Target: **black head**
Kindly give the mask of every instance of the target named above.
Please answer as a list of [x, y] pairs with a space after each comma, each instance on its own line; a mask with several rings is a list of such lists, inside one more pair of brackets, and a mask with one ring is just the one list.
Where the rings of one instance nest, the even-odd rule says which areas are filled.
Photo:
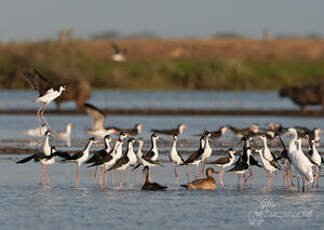
[[156, 134], [154, 132], [151, 136], [152, 139], [158, 139], [160, 137]]
[[112, 140], [112, 137], [109, 135], [105, 135], [104, 138], [106, 140]]
[[119, 135], [119, 139], [123, 140], [125, 138], [128, 136], [125, 132], [121, 132]]
[[50, 131], [46, 131], [45, 134], [45, 136], [50, 136], [51, 134], [51, 132]]
[[89, 137], [89, 142], [96, 143], [97, 143], [97, 139], [96, 141], [95, 137], [91, 137], [90, 139]]
[[133, 145], [136, 141], [135, 138], [129, 138], [128, 141], [128, 143], [133, 143]]

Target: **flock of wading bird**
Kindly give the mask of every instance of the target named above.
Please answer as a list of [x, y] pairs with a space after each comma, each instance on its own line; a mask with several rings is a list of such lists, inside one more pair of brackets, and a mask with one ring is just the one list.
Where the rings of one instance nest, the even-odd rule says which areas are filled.
[[[113, 171], [118, 169], [121, 173], [120, 178], [120, 189], [123, 185], [123, 173], [127, 169], [127, 184], [129, 173], [128, 167], [133, 167], [133, 171], [142, 166], [145, 173], [145, 180], [141, 190], [164, 190], [168, 188], [150, 181], [150, 167], [162, 166], [158, 159], [159, 155], [157, 141], [160, 137], [156, 134], [173, 135], [173, 142], [169, 154], [170, 161], [174, 164], [175, 184], [179, 182], [178, 166], [190, 166], [187, 175], [188, 183], [182, 186], [188, 189], [216, 189], [216, 181], [212, 175], [218, 172], [220, 185], [224, 188], [223, 175], [225, 168], [231, 168], [225, 172], [238, 174], [238, 185], [239, 191], [250, 177], [252, 185], [254, 176], [252, 170], [253, 166], [263, 167], [267, 174], [266, 178], [267, 182], [264, 189], [271, 190], [271, 183], [272, 173], [283, 170], [283, 187], [290, 188], [294, 187], [296, 182], [299, 191], [301, 179], [303, 182], [302, 191], [306, 191], [307, 184], [312, 184], [314, 188], [318, 186], [321, 168], [323, 161], [317, 149], [322, 131], [317, 128], [311, 130], [302, 127], [286, 128], [277, 123], [269, 123], [267, 129], [261, 131], [256, 123], [247, 129], [240, 129], [230, 126], [224, 126], [215, 131], [205, 131], [201, 136], [198, 150], [193, 152], [185, 161], [177, 150], [177, 143], [178, 135], [182, 133], [187, 126], [179, 125], [176, 129], [166, 130], [151, 130], [155, 133], [151, 134], [151, 147], [149, 151], [144, 153], [142, 149], [144, 141], [141, 137], [135, 140], [134, 136], [138, 135], [143, 126], [139, 125], [133, 129], [104, 128], [105, 115], [99, 109], [90, 104], [85, 104], [85, 108], [94, 121], [93, 127], [88, 132], [95, 136], [90, 138], [86, 146], [81, 151], [74, 154], [56, 150], [50, 143], [50, 137], [53, 132], [43, 114], [48, 104], [60, 95], [65, 89], [64, 85], [55, 86], [36, 70], [32, 72], [23, 71], [26, 80], [39, 92], [39, 97], [34, 101], [44, 104], [38, 111], [39, 130], [41, 134], [40, 116], [44, 121], [49, 130], [45, 134], [45, 139], [40, 152], [27, 157], [17, 162], [19, 164], [33, 160], [42, 164], [42, 170], [40, 175], [42, 184], [49, 185], [48, 166], [55, 163], [55, 157], [60, 157], [62, 163], [77, 163], [76, 186], [79, 186], [80, 165], [85, 164], [89, 167], [95, 167], [94, 177], [96, 183], [97, 168], [100, 168], [99, 179], [101, 188], [107, 187], [107, 174], [110, 170], [113, 184]], [[228, 148], [228, 156], [210, 162], [213, 151], [209, 143], [210, 139], [217, 139], [230, 130], [240, 137], [243, 142], [243, 148], [241, 152], [232, 148]], [[196, 178], [203, 173], [206, 163], [221, 168], [219, 172], [210, 167], [206, 169], [206, 177], [189, 182], [192, 166], [196, 166]], [[102, 135], [104, 138], [105, 148], [95, 152], [89, 159], [90, 148]], [[268, 139], [277, 139], [281, 147], [281, 151], [277, 154], [270, 150], [268, 144]], [[122, 131], [111, 149], [111, 139], [110, 133], [116, 134], [117, 130]], [[262, 147], [255, 145], [254, 139], [260, 139], [263, 143]], [[127, 147], [123, 155], [123, 143], [128, 136]], [[309, 148], [305, 152], [302, 147], [305, 140]], [[253, 154], [258, 154], [262, 163], [260, 164]], [[139, 143], [135, 154], [134, 143]], [[287, 141], [287, 147], [282, 139], [283, 135]], [[236, 154], [240, 155], [238, 159], [234, 158]]]

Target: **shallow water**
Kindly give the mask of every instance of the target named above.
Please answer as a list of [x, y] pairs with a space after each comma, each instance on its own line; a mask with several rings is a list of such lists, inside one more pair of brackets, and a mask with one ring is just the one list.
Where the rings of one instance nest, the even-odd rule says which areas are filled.
[[[31, 162], [23, 165], [15, 165], [16, 161], [25, 156], [12, 155], [0, 155], [0, 217], [1, 229], [87, 229], [91, 228], [100, 229], [191, 229], [289, 229], [322, 228], [324, 218], [323, 177], [320, 178], [320, 188], [304, 193], [283, 189], [280, 185], [273, 188], [272, 192], [264, 192], [265, 175], [263, 169], [255, 169], [255, 183], [253, 187], [246, 186], [241, 192], [236, 189], [237, 178], [230, 174], [224, 174], [225, 189], [218, 188], [214, 191], [188, 191], [175, 184], [173, 170], [171, 163], [164, 163], [164, 167], [152, 169], [151, 175], [153, 180], [169, 187], [166, 192], [141, 192], [140, 188], [143, 182], [143, 176], [140, 171], [131, 174], [129, 186], [125, 184], [121, 192], [118, 187], [119, 173], [115, 173], [115, 184], [112, 186], [109, 178], [109, 188], [103, 190], [93, 184], [93, 169], [81, 168], [81, 188], [74, 188], [75, 165], [56, 163], [48, 169], [52, 187], [39, 186], [40, 165]], [[318, 118], [212, 116], [108, 116], [105, 125], [129, 128], [138, 123], [144, 124], [144, 130], [141, 135], [146, 141], [145, 150], [149, 145], [148, 141], [151, 134], [150, 128], [172, 128], [183, 122], [189, 127], [179, 138], [178, 150], [193, 150], [198, 148], [199, 137], [195, 135], [206, 129], [213, 130], [222, 125], [228, 124], [238, 127], [247, 127], [254, 123], [264, 126], [266, 122], [280, 122], [285, 126], [305, 126], [310, 128], [317, 127], [324, 129], [324, 118]], [[39, 148], [42, 139], [27, 136], [20, 131], [37, 127], [37, 115], [1, 115], [0, 120], [0, 147], [8, 146], [24, 148]], [[72, 150], [80, 149], [86, 142], [89, 137], [84, 131], [92, 122], [88, 116], [62, 116], [50, 115], [46, 117], [55, 130], [62, 130], [67, 122], [72, 122], [72, 147], [66, 148], [64, 143], [53, 138], [52, 141], [59, 149]], [[214, 145], [215, 156], [224, 143], [237, 148], [242, 147], [232, 133], [228, 133]], [[30, 100], [35, 95], [31, 94], [28, 100], [20, 102], [17, 95], [12, 97], [13, 101], [1, 99], [4, 107], [17, 106], [16, 102], [27, 108], [33, 106]], [[186, 170], [183, 166], [180, 170], [180, 183], [186, 183]], [[179, 106], [170, 99], [167, 103], [163, 101], [153, 106]], [[168, 151], [170, 144], [158, 143], [161, 150]], [[98, 94], [102, 99], [98, 103], [104, 106], [106, 94]], [[121, 101], [125, 101], [122, 105], [126, 108], [132, 104], [122, 97]], [[244, 108], [254, 108], [255, 104], [248, 101]], [[266, 104], [258, 103], [259, 107], [267, 109]], [[168, 156], [160, 154], [160, 158], [166, 160]], [[275, 109], [283, 105], [274, 103]], [[147, 107], [148, 102], [137, 106]], [[200, 98], [204, 105], [210, 105]], [[93, 148], [102, 148], [101, 144]], [[277, 179], [273, 179], [275, 185]], [[228, 103], [235, 108], [234, 104]]]
[[[39, 186], [39, 178], [40, 166], [33, 163], [22, 165], [15, 165], [14, 161], [22, 156], [9, 158], [4, 155], [0, 163], [0, 175], [1, 229], [56, 229], [60, 228], [69, 229], [86, 229], [90, 228], [101, 229], [185, 229], [232, 229], [239, 228], [246, 229], [250, 228], [271, 229], [303, 229], [307, 226], [316, 229], [322, 228], [324, 214], [322, 210], [324, 205], [323, 188], [303, 193], [284, 189], [279, 186], [273, 188], [273, 192], [266, 192], [262, 190], [265, 179], [263, 169], [254, 169], [256, 176], [254, 187], [246, 186], [240, 193], [235, 186], [236, 176], [225, 174], [224, 179], [226, 187], [224, 189], [218, 188], [214, 191], [189, 191], [174, 184], [173, 170], [170, 164], [165, 164], [164, 168], [153, 168], [151, 174], [153, 180], [169, 187], [166, 192], [144, 192], [140, 191], [143, 178], [139, 170], [136, 174], [131, 174], [129, 185], [125, 184], [121, 192], [118, 187], [119, 173], [115, 173], [115, 185], [111, 186], [110, 177], [108, 189], [103, 190], [94, 185], [92, 175], [93, 169], [81, 168], [81, 188], [74, 188], [74, 181], [75, 165], [63, 164], [56, 164], [49, 168], [49, 175], [51, 179], [51, 188]], [[180, 170], [181, 179], [180, 183], [186, 183], [185, 167]], [[281, 218], [277, 218], [281, 215], [286, 215]], [[270, 212], [273, 217], [268, 217]], [[320, 184], [324, 183], [321, 178]]]
[[[101, 108], [130, 109], [134, 108], [139, 109], [226, 109], [258, 109], [262, 110], [279, 109], [300, 109], [294, 104], [288, 98], [280, 98], [277, 92], [273, 91], [265, 92], [238, 92], [226, 91], [227, 92], [218, 91], [135, 91], [93, 90], [92, 95], [89, 102], [94, 104]], [[0, 95], [1, 104], [0, 109], [35, 109], [39, 106], [30, 102], [37, 97], [37, 93], [31, 90], [1, 90]], [[62, 103], [62, 109], [71, 109], [76, 107], [73, 102]], [[318, 109], [320, 106], [311, 106], [310, 109]], [[50, 104], [48, 108], [55, 108], [55, 104]]]

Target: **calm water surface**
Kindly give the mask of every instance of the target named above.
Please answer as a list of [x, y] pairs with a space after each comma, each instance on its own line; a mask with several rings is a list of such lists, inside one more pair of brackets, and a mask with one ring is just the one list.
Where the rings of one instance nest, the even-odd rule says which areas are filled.
[[[259, 109], [263, 110], [276, 109], [297, 109], [299, 108], [286, 98], [280, 98], [277, 93], [273, 91], [267, 92], [236, 92], [206, 91], [166, 91], [161, 92], [157, 91], [151, 92], [153, 91], [126, 91], [94, 90], [91, 99], [88, 101], [102, 108], [108, 108], [130, 109], [134, 108], [145, 109], [149, 108], [156, 109]], [[0, 99], [2, 103], [0, 108], [5, 109], [14, 109], [19, 108], [23, 109], [38, 108], [38, 106], [30, 102], [37, 96], [37, 93], [33, 91], [19, 90], [1, 90], [0, 95]], [[61, 105], [63, 109], [68, 109], [75, 108], [74, 103], [68, 102]], [[55, 105], [50, 104], [48, 108], [55, 108]], [[311, 108], [320, 108], [317, 106], [312, 106]]]
[[[141, 192], [140, 188], [143, 182], [143, 176], [140, 171], [131, 174], [129, 183], [120, 191], [118, 186], [119, 172], [116, 173], [114, 186], [109, 179], [109, 188], [102, 190], [93, 184], [93, 169], [81, 168], [81, 188], [74, 188], [75, 165], [57, 163], [50, 167], [51, 187], [45, 188], [39, 185], [40, 165], [31, 162], [24, 165], [15, 165], [16, 161], [25, 156], [13, 155], [1, 155], [0, 160], [0, 217], [1, 229], [102, 229], [268, 229], [323, 229], [324, 182], [321, 176], [320, 188], [306, 193], [299, 193], [294, 190], [287, 191], [280, 186], [273, 187], [273, 192], [262, 191], [265, 181], [265, 175], [263, 169], [255, 169], [256, 181], [253, 187], [246, 186], [242, 192], [236, 191], [236, 177], [230, 174], [225, 174], [224, 179], [226, 188], [213, 191], [188, 191], [174, 184], [173, 169], [171, 163], [165, 163], [164, 167], [152, 169], [152, 179], [169, 187], [166, 192]], [[317, 127], [324, 129], [324, 118], [318, 118], [207, 116], [108, 116], [106, 122], [109, 126], [132, 127], [137, 123], [143, 123], [145, 128], [141, 136], [146, 140], [146, 150], [151, 128], [173, 128], [179, 123], [186, 123], [188, 128], [179, 139], [179, 149], [197, 149], [199, 137], [193, 136], [206, 129], [218, 129], [220, 125], [229, 124], [239, 127], [246, 127], [256, 122], [262, 126], [267, 122], [280, 122], [286, 126], [302, 125], [310, 128]], [[20, 131], [37, 127], [37, 117], [30, 115], [2, 115], [0, 119], [0, 145], [27, 148], [38, 148], [41, 142], [38, 138], [28, 137]], [[91, 118], [85, 116], [46, 116], [53, 129], [62, 130], [67, 122], [73, 122], [72, 137], [72, 147], [66, 148], [63, 142], [53, 139], [53, 143], [60, 149], [80, 149], [89, 137], [83, 130], [91, 125]], [[26, 108], [30, 108], [34, 93], [22, 92], [22, 96], [31, 95], [22, 102], [19, 94], [15, 96], [9, 91], [0, 93], [3, 108], [17, 108], [17, 103]], [[117, 92], [95, 93], [93, 98], [101, 98], [97, 104], [119, 107], [131, 108], [131, 104], [124, 96], [119, 99], [122, 103], [113, 104], [114, 99], [118, 98]], [[238, 148], [242, 147], [232, 133], [227, 133], [214, 148], [216, 153], [223, 142]], [[191, 105], [199, 107], [202, 102], [206, 107], [213, 104], [207, 101], [214, 99], [207, 93], [201, 93], [198, 102], [194, 100]], [[162, 101], [159, 105], [152, 102], [151, 106], [177, 107], [186, 103], [181, 103], [182, 98], [176, 103], [171, 96], [168, 102]], [[251, 103], [252, 96], [245, 100], [245, 95], [240, 98], [244, 101], [244, 108], [253, 108], [257, 104], [262, 108], [268, 109], [260, 102]], [[151, 103], [149, 98], [145, 103], [135, 97], [134, 102], [135, 106], [145, 108]], [[186, 183], [185, 173], [187, 168], [180, 168], [180, 183]], [[278, 103], [272, 103], [273, 109], [290, 104]], [[171, 145], [159, 143], [160, 148], [167, 151]], [[276, 94], [270, 93], [263, 96], [273, 98]], [[280, 183], [281, 176], [277, 180], [273, 178], [274, 184]], [[151, 100], [158, 101], [158, 93]], [[13, 100], [4, 100], [4, 94]], [[235, 102], [223, 105], [231, 105], [235, 109]], [[220, 93], [215, 100], [219, 104]], [[94, 147], [94, 149], [102, 148], [102, 144]], [[166, 155], [161, 155], [161, 159], [167, 159]], [[147, 97], [143, 92], [140, 97]], [[188, 98], [193, 97], [188, 92]], [[169, 97], [164, 94], [164, 99]]]

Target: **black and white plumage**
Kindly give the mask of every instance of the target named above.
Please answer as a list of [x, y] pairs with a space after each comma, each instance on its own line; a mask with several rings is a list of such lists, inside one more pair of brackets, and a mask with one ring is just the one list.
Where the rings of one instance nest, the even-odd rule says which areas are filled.
[[89, 103], [85, 103], [84, 106], [85, 110], [88, 114], [93, 120], [93, 124], [92, 129], [85, 131], [89, 134], [98, 137], [103, 137], [106, 135], [113, 134], [117, 134], [118, 132], [116, 129], [112, 128], [105, 128], [105, 115], [103, 111], [95, 106]]
[[159, 138], [159, 136], [154, 133], [153, 135], [152, 133], [151, 140], [151, 148], [143, 157], [147, 159], [149, 159], [153, 161], [156, 161], [158, 158], [159, 154], [157, 146], [157, 141]]
[[269, 160], [267, 157], [266, 159], [265, 150], [260, 147], [257, 147], [255, 151], [255, 152], [259, 154], [263, 167], [267, 173], [267, 189], [270, 190], [271, 190], [272, 173], [276, 171], [281, 169], [280, 165], [279, 164], [276, 160]]
[[178, 138], [176, 134], [173, 138], [173, 143], [171, 149], [169, 153], [169, 157], [170, 161], [174, 164], [175, 180], [176, 185], [177, 184], [179, 176], [179, 174], [177, 170], [177, 166], [182, 165], [184, 163], [184, 159], [183, 158], [178, 152], [176, 147], [177, 143], [177, 140]]
[[221, 168], [219, 175], [220, 182], [222, 187], [224, 187], [223, 178], [223, 172], [225, 168], [229, 167], [234, 164], [235, 158], [235, 153], [236, 153], [235, 149], [231, 148], [229, 148], [228, 151], [228, 156], [224, 157], [222, 157], [214, 161], [208, 162], [206, 163], [208, 164], [212, 164], [216, 166]]
[[[105, 187], [107, 183], [106, 179], [107, 179], [106, 175], [107, 173], [107, 169], [113, 165], [121, 156], [122, 154], [122, 149], [123, 141], [127, 136], [128, 135], [124, 133], [120, 133], [119, 137], [115, 143], [114, 147], [111, 150], [111, 151], [99, 158], [96, 158], [94, 162], [90, 165], [87, 167], [100, 167], [102, 168], [99, 174], [99, 177], [100, 185]], [[102, 178], [104, 175], [104, 184], [102, 184]], [[113, 172], [112, 175], [112, 181], [113, 179]]]
[[[45, 185], [45, 180], [43, 183], [43, 176], [46, 180], [46, 184], [48, 187], [50, 182], [47, 171], [49, 166], [55, 163], [55, 157], [58, 156], [63, 158], [67, 157], [67, 154], [63, 152], [57, 151], [56, 151], [55, 147], [50, 147], [48, 142], [49, 136], [49, 131], [45, 137], [45, 144], [44, 144], [42, 149], [43, 151], [38, 152], [16, 162], [16, 164], [23, 164], [28, 162], [32, 160], [37, 163], [40, 162], [42, 165], [42, 169], [40, 175], [40, 183]], [[49, 150], [46, 148], [49, 147]]]
[[147, 167], [161, 166], [158, 160], [152, 160], [152, 157], [154, 153], [152, 155], [152, 147], [151, 150], [147, 153], [151, 153], [148, 155], [143, 153], [142, 149], [144, 142], [145, 141], [141, 138], [139, 138], [138, 141], [138, 146], [137, 155], [139, 163], [132, 169], [134, 170], [140, 167], [140, 166]]
[[200, 142], [199, 149], [193, 153], [185, 160], [183, 164], [185, 165], [189, 165], [189, 169], [187, 173], [188, 184], [190, 178], [189, 178], [191, 173], [191, 169], [192, 165], [196, 166], [196, 174], [195, 176], [197, 179], [198, 175], [198, 165], [203, 162], [202, 161], [201, 157], [204, 152], [205, 144], [207, 137], [206, 135], [205, 135], [200, 138]]
[[124, 55], [122, 54], [120, 49], [117, 45], [116, 43], [111, 43], [111, 46], [114, 51], [114, 54], [112, 56], [112, 60], [118, 62], [122, 62], [126, 61], [126, 59]]
[[122, 188], [123, 177], [123, 173], [131, 164], [134, 157], [136, 158], [136, 156], [134, 152], [133, 144], [135, 143], [135, 139], [133, 138], [128, 139], [127, 148], [126, 152], [123, 157], [120, 158], [108, 169], [106, 171], [116, 170], [120, 170], [121, 171], [120, 180], [120, 188]]
[[235, 165], [234, 166], [234, 167], [227, 171], [232, 173], [237, 174], [239, 175], [238, 180], [238, 188], [241, 189], [242, 187], [242, 178], [245, 173], [249, 170], [250, 166], [250, 161], [251, 151], [252, 151], [250, 147], [246, 147], [246, 157], [242, 158], [242, 160]]
[[23, 75], [24, 77], [34, 89], [38, 91], [39, 95], [39, 97], [35, 99], [35, 101], [33, 102], [40, 103], [44, 103], [41, 107], [37, 112], [38, 116], [39, 128], [41, 127], [40, 120], [41, 116], [50, 131], [52, 132], [52, 130], [49, 125], [44, 116], [44, 113], [46, 108], [50, 102], [54, 100], [62, 94], [65, 90], [65, 86], [61, 84], [59, 85], [54, 85], [51, 81], [46, 78], [39, 72], [35, 69], [33, 72], [25, 71], [23, 71]]
[[[111, 149], [110, 144], [110, 143], [112, 140], [111, 136], [110, 135], [106, 135], [104, 138], [104, 142], [105, 146], [104, 149], [99, 150], [94, 153], [85, 163], [86, 164], [91, 164], [99, 161], [103, 159], [104, 159], [104, 157], [108, 155]], [[96, 184], [97, 168], [97, 167], [96, 167], [94, 175], [94, 180]]]
[[80, 165], [87, 160], [89, 156], [89, 152], [91, 147], [94, 143], [97, 143], [97, 140], [93, 137], [91, 137], [83, 150], [72, 155], [69, 155], [65, 157], [66, 158], [61, 161], [63, 163], [76, 163], [77, 165], [76, 181], [76, 185], [79, 186], [79, 181]]

